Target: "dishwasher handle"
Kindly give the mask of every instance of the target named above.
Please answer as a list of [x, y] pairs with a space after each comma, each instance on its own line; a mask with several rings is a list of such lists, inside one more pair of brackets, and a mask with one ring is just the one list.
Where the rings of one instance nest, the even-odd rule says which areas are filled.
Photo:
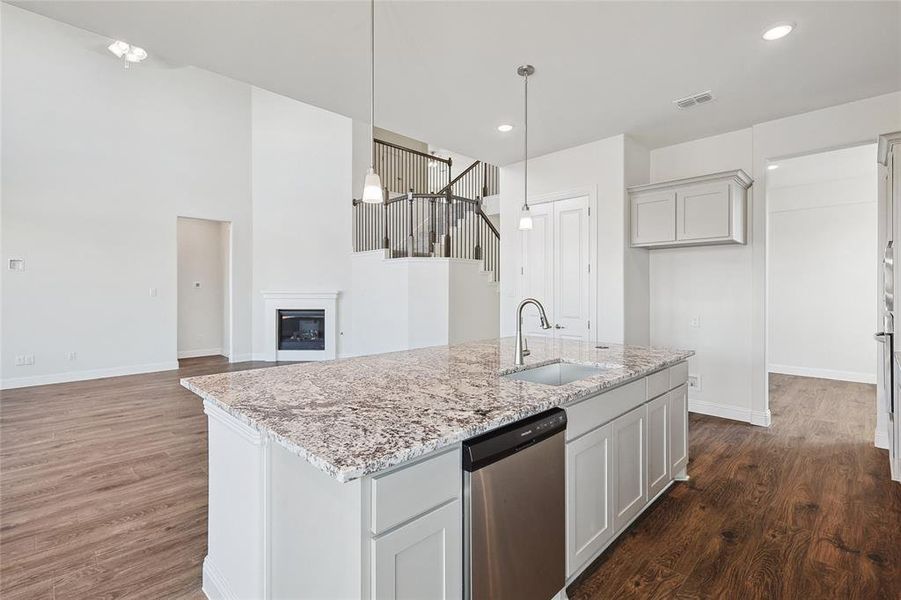
[[468, 472], [474, 472], [504, 458], [540, 442], [564, 430], [567, 422], [566, 414], [563, 409], [555, 408], [507, 425], [463, 442], [463, 469]]

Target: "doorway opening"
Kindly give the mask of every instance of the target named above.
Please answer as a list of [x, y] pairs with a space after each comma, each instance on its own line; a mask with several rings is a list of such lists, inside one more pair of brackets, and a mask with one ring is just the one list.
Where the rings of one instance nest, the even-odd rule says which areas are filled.
[[193, 218], [177, 217], [177, 355], [179, 359], [209, 356], [231, 356], [232, 335], [231, 328], [231, 227], [229, 222]]
[[879, 318], [878, 272], [882, 268], [879, 262], [878, 173], [875, 144], [866, 144], [769, 161], [766, 170], [767, 252], [766, 357], [771, 389], [784, 384], [801, 385], [790, 377], [812, 378], [802, 386], [819, 392], [852, 384], [864, 386], [857, 395], [876, 395], [878, 355], [873, 336]]

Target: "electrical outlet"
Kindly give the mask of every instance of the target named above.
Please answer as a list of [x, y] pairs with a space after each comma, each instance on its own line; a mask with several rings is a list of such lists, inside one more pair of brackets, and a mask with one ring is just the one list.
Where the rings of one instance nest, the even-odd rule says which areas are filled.
[[77, 358], [77, 353], [73, 351], [71, 351], [67, 353], [67, 360], [72, 361], [76, 360]]
[[149, 293], [150, 297], [157, 297], [158, 295], [158, 290], [156, 287], [153, 287], [149, 288]]
[[694, 316], [690, 319], [689, 323], [690, 327], [695, 328], [699, 328], [700, 326], [700, 317], [698, 316]]
[[35, 364], [35, 358], [33, 354], [29, 354], [25, 355], [17, 355], [15, 358], [15, 366], [30, 366]]
[[700, 375], [691, 375], [691, 373], [688, 377], [688, 388], [697, 391], [701, 391], [701, 379]]

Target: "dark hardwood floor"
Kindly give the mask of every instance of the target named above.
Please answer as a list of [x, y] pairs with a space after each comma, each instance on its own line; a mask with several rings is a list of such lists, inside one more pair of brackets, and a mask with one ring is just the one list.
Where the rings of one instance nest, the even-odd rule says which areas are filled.
[[[604, 554], [585, 577], [569, 589], [571, 598], [762, 598], [819, 599], [834, 598], [901, 599], [901, 485], [890, 482], [885, 452], [873, 449], [873, 386], [773, 375], [771, 403], [773, 426], [769, 429], [692, 414], [690, 482], [677, 484]], [[263, 366], [259, 364], [228, 365], [221, 359], [190, 359], [178, 371], [5, 391], [0, 398], [0, 595], [4, 600], [55, 598], [200, 598], [200, 571], [206, 543], [206, 425], [200, 400], [177, 384], [179, 377]]]

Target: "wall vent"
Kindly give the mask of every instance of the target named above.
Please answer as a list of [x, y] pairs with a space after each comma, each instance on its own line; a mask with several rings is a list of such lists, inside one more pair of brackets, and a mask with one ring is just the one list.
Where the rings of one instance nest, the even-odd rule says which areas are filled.
[[710, 89], [703, 92], [698, 93], [675, 100], [673, 102], [678, 108], [683, 109], [689, 108], [694, 106], [712, 101], [714, 98]]

